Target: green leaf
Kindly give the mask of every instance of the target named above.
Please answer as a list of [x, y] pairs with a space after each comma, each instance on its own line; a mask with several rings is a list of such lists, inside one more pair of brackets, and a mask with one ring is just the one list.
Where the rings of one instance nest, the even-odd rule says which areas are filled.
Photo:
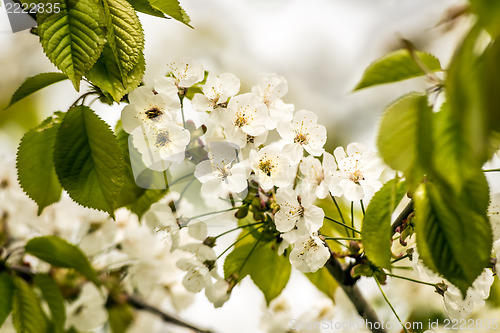
[[[410, 54], [408, 50], [402, 49], [393, 52], [373, 62], [365, 71], [361, 80], [354, 90], [357, 90], [376, 85], [395, 82], [419, 76], [425, 75], [424, 71], [420, 68]], [[441, 71], [441, 66], [439, 60], [431, 54], [419, 51], [416, 51], [415, 54], [424, 66], [431, 71]]]
[[38, 127], [27, 132], [22, 139], [18, 149], [17, 160], [18, 179], [22, 188], [38, 205], [38, 214], [41, 214], [44, 208], [60, 200], [62, 189], [56, 174], [53, 159], [54, 148], [57, 134], [64, 114], [60, 113], [59, 112], [43, 121]]
[[146, 0], [128, 0], [128, 1], [133, 7], [136, 11], [141, 12], [146, 14], [163, 18], [165, 18], [165, 15], [160, 11], [152, 7], [150, 3]]
[[128, 328], [132, 323], [134, 318], [134, 314], [133, 310], [130, 305], [125, 304], [120, 305], [116, 305], [108, 308], [108, 318], [110, 327], [112, 333], [126, 333]]
[[226, 258], [224, 265], [224, 269], [225, 277], [227, 278], [235, 274], [237, 281], [241, 281], [245, 276], [249, 275], [257, 286], [263, 293], [268, 304], [281, 293], [286, 286], [290, 276], [291, 270], [291, 265], [287, 257], [282, 255], [277, 254], [278, 245], [273, 241], [265, 243], [249, 236], [246, 242], [236, 247]]
[[460, 289], [463, 295], [476, 279], [489, 264], [492, 245], [492, 231], [485, 211], [479, 213], [476, 205], [471, 206], [469, 199], [475, 193], [467, 193], [460, 198], [455, 196], [445, 187], [431, 183], [423, 183], [414, 195], [416, 218], [417, 245], [420, 257], [429, 268], [443, 276]]
[[392, 255], [391, 247], [392, 243], [391, 217], [395, 209], [405, 194], [405, 183], [396, 178], [389, 181], [375, 194], [368, 205], [362, 226], [362, 237], [365, 253], [369, 260], [377, 266], [390, 269], [390, 262]]
[[93, 65], [99, 57], [106, 41], [106, 33], [104, 19], [104, 12], [99, 0], [58, 0], [47, 2], [53, 4], [59, 4], [60, 12], [46, 10], [38, 13], [37, 18], [40, 39], [44, 52], [54, 65], [67, 75], [72, 82], [76, 90], [79, 91], [80, 81], [85, 74]]
[[141, 24], [132, 6], [125, 0], [104, 0], [103, 2], [107, 20], [108, 38], [108, 42], [105, 46], [100, 58], [91, 70], [87, 73], [87, 77], [96, 85], [111, 95], [116, 102], [120, 101], [124, 95], [139, 85], [145, 70], [145, 65], [143, 53], [144, 45], [144, 37]]
[[47, 324], [36, 295], [31, 286], [20, 277], [14, 277], [14, 282], [15, 288], [13, 302], [13, 323], [17, 333], [36, 333], [45, 332]]
[[61, 81], [69, 78], [65, 74], [56, 72], [51, 72], [49, 73], [43, 73], [27, 78], [23, 83], [16, 91], [12, 97], [7, 107], [9, 107], [28, 96], [48, 86]]
[[99, 59], [93, 67], [89, 71], [86, 76], [92, 83], [111, 95], [116, 102], [120, 102], [124, 95], [139, 86], [145, 71], [145, 61], [143, 55], [133, 69], [124, 75], [122, 75], [118, 66], [117, 61], [109, 45], [105, 45], [104, 49]]
[[477, 15], [478, 19], [478, 23], [483, 27], [495, 38], [500, 35], [500, 23], [498, 19], [500, 12], [500, 2], [493, 0], [470, 0], [470, 8], [471, 12]]
[[60, 181], [64, 188], [75, 201], [84, 206], [106, 211], [112, 215], [115, 208], [115, 203], [122, 186], [125, 175], [125, 169], [123, 157], [117, 139], [107, 124], [103, 121], [89, 108], [85, 106], [78, 106], [70, 109], [62, 123], [57, 136], [54, 155], [55, 166]]
[[184, 10], [180, 5], [178, 0], [149, 0], [149, 3], [156, 9], [173, 18], [178, 21], [183, 23], [190, 27], [189, 22], [190, 24], [190, 18]]
[[304, 274], [311, 282], [314, 285], [327, 296], [335, 302], [335, 293], [338, 286], [337, 282], [329, 272], [325, 266], [315, 272], [311, 273], [306, 273]]
[[47, 274], [37, 274], [34, 278], [34, 282], [38, 287], [41, 290], [43, 299], [46, 301], [51, 313], [51, 317], [54, 327], [55, 332], [60, 333], [64, 332], [64, 326], [66, 319], [66, 314], [65, 310], [64, 299], [60, 289], [56, 282]]
[[13, 305], [14, 285], [13, 281], [11, 276], [5, 272], [1, 272], [0, 275], [0, 327], [1, 327], [12, 310]]
[[418, 93], [411, 93], [398, 100], [388, 107], [382, 119], [378, 134], [377, 142], [377, 146], [384, 161], [393, 169], [403, 171], [405, 177], [408, 181], [410, 189], [415, 189], [422, 177], [429, 169], [431, 165], [432, 145], [432, 111], [427, 102], [427, 95]]
[[98, 276], [91, 266], [88, 259], [78, 247], [57, 236], [45, 236], [33, 238], [26, 244], [25, 248], [26, 252], [31, 254], [40, 259], [54, 266], [66, 268], [73, 268], [79, 272], [97, 285], [99, 285]]

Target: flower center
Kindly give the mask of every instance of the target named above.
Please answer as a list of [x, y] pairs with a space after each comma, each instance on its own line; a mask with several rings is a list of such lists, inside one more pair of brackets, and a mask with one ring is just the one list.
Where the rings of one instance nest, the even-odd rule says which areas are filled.
[[148, 119], [154, 119], [162, 115], [164, 113], [157, 107], [155, 106], [150, 109], [146, 111], [145, 112], [146, 115]]
[[349, 174], [349, 179], [354, 182], [359, 182], [360, 180], [364, 180], [364, 178], [361, 171], [357, 169], [355, 171]]
[[169, 136], [169, 133], [167, 132], [159, 132], [156, 138], [155, 146], [158, 147], [164, 146], [171, 142], [172, 141]]
[[272, 164], [271, 160], [265, 160], [261, 159], [259, 162], [259, 169], [263, 172], [269, 177], [271, 176], [271, 174], [275, 168], [277, 166]]
[[2, 179], [0, 182], [0, 189], [6, 189], [9, 185], [9, 181], [6, 179]]
[[219, 172], [220, 177], [225, 181], [231, 174], [230, 170], [227, 165], [222, 166], [224, 167], [217, 167], [217, 168]]
[[298, 143], [302, 145], [307, 144], [308, 140], [308, 138], [307, 134], [303, 133], [297, 133], [297, 134], [294, 139], [294, 143]]
[[241, 127], [247, 124], [248, 123], [248, 119], [246, 118], [244, 113], [238, 113], [234, 122], [234, 125], [238, 127]]
[[252, 136], [247, 134], [247, 143], [249, 143], [253, 144], [255, 141], [255, 136]]

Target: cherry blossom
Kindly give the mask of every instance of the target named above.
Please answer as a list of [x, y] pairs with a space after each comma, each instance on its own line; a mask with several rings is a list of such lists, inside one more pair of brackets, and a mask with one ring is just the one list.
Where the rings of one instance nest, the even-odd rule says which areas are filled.
[[300, 166], [300, 171], [303, 176], [301, 185], [305, 188], [309, 188], [319, 199], [323, 199], [328, 195], [330, 183], [331, 183], [334, 172], [336, 168], [336, 164], [332, 155], [326, 152], [323, 155], [323, 160], [322, 162], [310, 155], [302, 159]]
[[209, 72], [205, 85], [202, 87], [203, 94], [195, 94], [192, 101], [193, 109], [200, 111], [212, 111], [217, 108], [224, 107], [228, 100], [230, 98], [236, 95], [240, 88], [240, 80], [234, 75], [230, 73], [224, 73], [219, 76]]
[[265, 191], [269, 191], [274, 186], [285, 187], [291, 184], [294, 176], [294, 170], [290, 164], [290, 160], [286, 154], [280, 151], [275, 147], [271, 146], [267, 146], [258, 151], [252, 150], [251, 149], [249, 158], [251, 167], [255, 174], [260, 185]]
[[325, 265], [330, 256], [330, 251], [319, 237], [307, 235], [297, 240], [293, 245], [293, 249], [290, 254], [289, 258], [292, 266], [304, 273], [310, 272], [314, 272]]
[[258, 95], [263, 103], [268, 107], [271, 119], [277, 124], [284, 122], [288, 122], [292, 120], [294, 108], [293, 104], [285, 104], [282, 99], [288, 92], [288, 84], [285, 78], [273, 73], [269, 74], [261, 74], [258, 79], [257, 85], [252, 88], [252, 92]]
[[167, 65], [168, 70], [170, 75], [174, 78], [176, 86], [180, 88], [186, 88], [190, 87], [196, 83], [202, 81], [204, 77], [204, 71], [203, 67], [200, 63], [189, 57], [181, 57]]

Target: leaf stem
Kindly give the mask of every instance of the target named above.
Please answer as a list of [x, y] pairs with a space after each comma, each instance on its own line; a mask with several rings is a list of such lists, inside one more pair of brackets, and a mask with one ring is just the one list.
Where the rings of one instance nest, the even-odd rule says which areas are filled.
[[240, 267], [238, 271], [238, 273], [241, 273], [241, 271], [244, 267], [250, 257], [257, 246], [260, 242], [264, 235], [264, 233], [261, 234], [261, 235], [250, 251], [246, 257], [244, 261]]
[[363, 239], [359, 238], [343, 237], [330, 237], [324, 236], [324, 239], [327, 240], [343, 240], [356, 241], [360, 241]]
[[330, 193], [330, 197], [331, 197], [336, 207], [338, 212], [339, 212], [340, 217], [343, 223], [342, 224], [344, 225], [346, 233], [347, 236], [351, 236], [350, 235], [348, 231], [348, 228], [345, 222], [345, 220], [338, 204], [334, 196]]
[[226, 212], [238, 209], [244, 206], [245, 205], [237, 207], [232, 207], [228, 209], [224, 210], [223, 210], [212, 212], [202, 214], [192, 217], [188, 218], [186, 223], [191, 221], [192, 220], [202, 217], [212, 215]]
[[[344, 223], [341, 222], [326, 216], [324, 218], [330, 221], [338, 224], [343, 226], [347, 229], [349, 229], [361, 235], [361, 232], [356, 229], [344, 224]], [[346, 236], [350, 236], [349, 234]], [[354, 233], [353, 234], [354, 236]]]
[[362, 198], [360, 201], [361, 210], [362, 208], [363, 218], [365, 215], [365, 209], [364, 204]]
[[180, 95], [179, 93], [180, 104], [181, 108], [181, 112], [183, 124], [183, 127], [186, 128], [186, 125], [184, 111], [184, 105], [183, 101], [184, 99], [184, 95]]
[[[252, 232], [251, 231], [247, 233], [244, 236], [240, 237], [225, 249], [217, 258], [217, 260], [223, 255], [230, 249], [242, 240], [248, 236], [251, 235]], [[255, 229], [258, 230], [262, 228], [263, 226], [259, 227]]]
[[[351, 205], [350, 209], [351, 215], [351, 225], [352, 229], [355, 229], [354, 220], [354, 203], [355, 202], [351, 201]], [[353, 235], [354, 237], [354, 234]]]
[[427, 282], [406, 277], [390, 273], [383, 273], [387, 275], [392, 277], [401, 279], [417, 283], [425, 285], [427, 285], [435, 287], [435, 284], [434, 284]]
[[267, 222], [263, 221], [261, 222], [257, 222], [249, 224], [247, 224], [240, 226], [237, 227], [226, 231], [214, 237], [216, 239], [229, 233], [237, 230], [252, 226], [257, 225], [258, 225], [266, 223]]
[[392, 261], [391, 260], [391, 264], [393, 264], [401, 260], [405, 259], [409, 257], [409, 254], [407, 254], [403, 256], [395, 259]]
[[386, 302], [389, 306], [401, 325], [406, 333], [408, 333], [408, 331], [397, 313], [382, 288], [378, 279], [376, 275], [373, 276], [382, 295]]
[[484, 169], [481, 171], [486, 172], [500, 172], [500, 169]]

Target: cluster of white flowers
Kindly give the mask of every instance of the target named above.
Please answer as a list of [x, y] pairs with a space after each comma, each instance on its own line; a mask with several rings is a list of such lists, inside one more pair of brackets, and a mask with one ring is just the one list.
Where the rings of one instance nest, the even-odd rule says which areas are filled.
[[[343, 196], [351, 201], [358, 201], [370, 196], [381, 187], [380, 177], [383, 167], [376, 155], [359, 144], [350, 144], [347, 148], [347, 154], [341, 146], [335, 150], [333, 155], [325, 152], [326, 128], [318, 123], [318, 118], [313, 112], [305, 110], [294, 111], [295, 107], [282, 101], [288, 90], [287, 80], [276, 74], [261, 74], [249, 93], [240, 93], [240, 80], [230, 72], [218, 75], [211, 72], [205, 73], [206, 80], [200, 83], [204, 77], [203, 67], [193, 59], [184, 58], [169, 65], [168, 76], [154, 79], [155, 85], [141, 87], [130, 93], [130, 103], [122, 112], [123, 128], [133, 136], [132, 144], [141, 152], [143, 161], [151, 169], [164, 170], [172, 164], [187, 160], [196, 165], [194, 174], [201, 184], [201, 195], [207, 200], [244, 198], [249, 182], [257, 182], [262, 197], [274, 201], [279, 207], [277, 211], [267, 212], [273, 218], [276, 229], [281, 233], [280, 254], [291, 245], [290, 261], [294, 267], [304, 272], [313, 272], [324, 266], [331, 253], [319, 235], [319, 229], [323, 226], [324, 212], [314, 204], [315, 200], [325, 198], [329, 193], [334, 196]], [[207, 264], [197, 258], [197, 261], [182, 261], [178, 266], [189, 273], [184, 281], [196, 281], [188, 290], [199, 291], [209, 284]], [[198, 114], [198, 119], [206, 119], [202, 125], [194, 118], [188, 118], [186, 110], [188, 91], [192, 86], [198, 92], [191, 98], [190, 105]], [[198, 123], [203, 129], [204, 134], [198, 135], [189, 132], [186, 122]], [[200, 148], [204, 151], [202, 158], [188, 150]], [[213, 261], [214, 253], [204, 261]], [[269, 143], [270, 137], [279, 138]]]
[[444, 303], [443, 307], [447, 316], [451, 319], [459, 320], [469, 317], [472, 313], [475, 306], [483, 306], [490, 293], [490, 288], [494, 281], [494, 277], [493, 272], [489, 269], [485, 269], [481, 275], [475, 280], [471, 288], [469, 288], [464, 298], [462, 294], [458, 288], [428, 269], [419, 258], [417, 250], [415, 249], [412, 255], [412, 260], [411, 262], [414, 270], [422, 281], [436, 284], [441, 282], [444, 283], [443, 298]]

